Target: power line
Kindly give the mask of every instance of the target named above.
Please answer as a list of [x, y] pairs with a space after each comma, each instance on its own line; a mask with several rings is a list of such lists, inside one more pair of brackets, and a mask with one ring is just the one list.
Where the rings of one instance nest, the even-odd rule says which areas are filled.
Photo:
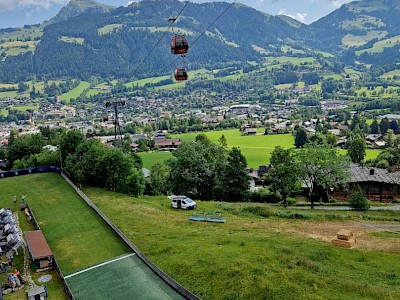
[[[234, 4], [237, 0], [234, 0], [233, 2], [229, 4], [223, 12], [211, 23], [209, 25], [195, 40], [191, 45], [192, 46], [202, 37], [215, 22]], [[172, 61], [169, 65], [162, 70], [162, 72], [171, 67], [179, 58], [178, 56], [177, 58]], [[154, 78], [148, 83], [150, 84], [156, 79]]]
[[175, 18], [170, 18], [170, 21], [172, 21], [171, 25], [168, 28], [161, 37], [152, 48], [148, 53], [146, 57], [141, 61], [137, 68], [133, 71], [133, 75], [135, 75], [138, 70], [151, 54], [160, 42], [165, 36], [173, 25], [176, 20], [181, 14], [189, 2], [190, 1], [186, 1], [186, 3], [182, 8], [178, 14]]

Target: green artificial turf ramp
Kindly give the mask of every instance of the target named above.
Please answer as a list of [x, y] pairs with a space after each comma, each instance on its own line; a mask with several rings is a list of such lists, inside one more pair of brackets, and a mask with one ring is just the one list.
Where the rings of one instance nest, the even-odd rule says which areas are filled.
[[95, 299], [99, 300], [104, 299], [165, 299], [184, 299], [172, 289], [145, 265], [136, 255], [132, 253], [81, 271], [65, 277], [71, 289], [75, 299]]

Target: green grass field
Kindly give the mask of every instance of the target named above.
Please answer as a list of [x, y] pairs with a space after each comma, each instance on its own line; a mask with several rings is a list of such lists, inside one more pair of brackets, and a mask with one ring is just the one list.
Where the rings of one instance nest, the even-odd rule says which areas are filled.
[[[221, 135], [224, 135], [227, 141], [228, 147], [239, 147], [243, 155], [246, 157], [249, 167], [258, 168], [258, 166], [268, 164], [270, 159], [271, 152], [279, 145], [285, 148], [291, 148], [294, 144], [294, 139], [291, 134], [269, 135], [242, 136], [239, 129], [232, 129], [228, 130], [218, 131], [203, 132], [212, 142], [217, 142]], [[195, 138], [200, 132], [192, 133], [173, 135], [174, 138], [179, 138], [183, 141], [190, 141], [195, 140]]]
[[390, 38], [378, 41], [370, 48], [357, 51], [354, 53], [358, 56], [365, 52], [372, 53], [379, 53], [383, 52], [384, 48], [397, 46], [400, 42], [400, 36], [395, 36]]
[[84, 91], [90, 87], [90, 83], [85, 81], [81, 81], [79, 85], [70, 91], [61, 95], [60, 94], [60, 99], [69, 102], [70, 100], [70, 99], [79, 97]]
[[0, 189], [2, 193], [1, 201], [2, 205], [8, 207], [12, 204], [11, 200], [15, 194], [19, 197], [24, 194], [31, 207], [64, 274], [68, 274], [109, 259], [130, 252], [125, 245], [109, 228], [81, 199], [58, 174], [36, 174], [34, 175], [3, 179], [0, 180]]
[[394, 71], [390, 71], [381, 75], [380, 77], [386, 79], [389, 77], [393, 77], [394, 75], [399, 76], [400, 76], [400, 70], [392, 70]]
[[[400, 259], [398, 238], [391, 235], [370, 235], [363, 226], [357, 228], [356, 222], [378, 224], [398, 221], [398, 213], [389, 211], [372, 211], [364, 212], [342, 211], [296, 210], [261, 204], [241, 204], [197, 201], [198, 210], [220, 211], [228, 221], [224, 224], [193, 222], [188, 220], [189, 212], [170, 208], [169, 200], [165, 197], [147, 197], [136, 198], [103, 190], [99, 188], [84, 188], [84, 192], [139, 249], [155, 264], [178, 282], [203, 299], [263, 299], [266, 295], [271, 299], [396, 299], [400, 291]], [[82, 269], [124, 254], [125, 247], [120, 247], [112, 232], [100, 222], [93, 212], [57, 174], [37, 174], [0, 180], [2, 195], [0, 202], [1, 206], [12, 206], [12, 196], [18, 191], [17, 195], [25, 192], [27, 201], [31, 206], [62, 269]], [[357, 233], [357, 247], [351, 250], [335, 247], [329, 242], [339, 229], [344, 227], [350, 228]], [[79, 289], [90, 288], [90, 277], [84, 276]], [[101, 281], [102, 269], [97, 269], [92, 278]], [[391, 245], [383, 250], [373, 250], [384, 245]], [[78, 261], [81, 268], [71, 266]], [[129, 263], [118, 269], [123, 270]], [[122, 280], [122, 290], [126, 282]]]
[[0, 92], [0, 98], [15, 97], [19, 94], [18, 93], [17, 91], [8, 91], [6, 92]]
[[150, 169], [153, 165], [157, 163], [161, 163], [161, 164], [166, 160], [172, 157], [172, 153], [168, 152], [145, 152], [143, 153], [137, 153], [141, 158], [143, 162], [143, 166], [146, 168]]
[[[93, 188], [85, 188], [85, 192], [109, 217], [139, 249], [157, 265], [173, 278], [203, 299], [374, 299], [397, 299], [400, 289], [400, 277], [397, 272], [400, 267], [400, 253], [357, 249], [350, 250], [334, 247], [329, 241], [342, 226], [352, 226], [354, 221], [366, 218], [391, 220], [397, 215], [392, 212], [338, 212], [302, 211], [301, 215], [307, 216], [307, 220], [282, 219], [275, 216], [300, 212], [271, 206], [248, 204], [232, 204], [198, 201], [198, 210], [221, 211], [228, 222], [224, 224], [194, 222], [187, 220], [191, 213], [171, 209], [167, 197], [151, 197], [133, 198]], [[386, 241], [394, 242], [389, 238], [368, 237], [375, 243], [380, 244]], [[327, 240], [319, 238], [319, 230], [327, 231]]]
[[[270, 157], [272, 152], [276, 146], [280, 146], [284, 148], [294, 148], [294, 137], [290, 134], [266, 135], [262, 135], [263, 129], [261, 128], [256, 136], [242, 136], [238, 129], [231, 129], [218, 131], [200, 132], [196, 132], [172, 135], [173, 138], [178, 138], [184, 141], [193, 141], [198, 134], [204, 134], [213, 142], [217, 143], [219, 138], [224, 135], [227, 141], [228, 148], [235, 147], [239, 147], [242, 153], [246, 157], [248, 167], [253, 168], [257, 168], [270, 162]], [[144, 167], [149, 169], [156, 163], [162, 163], [168, 158], [172, 157], [172, 154], [167, 152], [152, 152], [148, 153], [138, 153], [141, 158], [142, 158]], [[376, 149], [367, 149], [366, 160], [371, 159], [375, 159], [381, 151]], [[346, 150], [339, 149], [339, 153], [346, 154]]]
[[12, 108], [19, 111], [34, 110], [38, 110], [38, 105], [32, 104], [27, 104], [29, 105], [13, 106]]

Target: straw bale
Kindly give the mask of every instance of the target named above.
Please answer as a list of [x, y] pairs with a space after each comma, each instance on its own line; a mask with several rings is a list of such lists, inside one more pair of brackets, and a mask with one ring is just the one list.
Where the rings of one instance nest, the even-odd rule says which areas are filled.
[[340, 229], [337, 234], [337, 239], [348, 241], [349, 240], [353, 237], [353, 233], [349, 230], [345, 229]]
[[335, 245], [340, 247], [347, 248], [351, 248], [355, 246], [355, 238], [351, 238], [348, 240], [344, 240], [336, 238], [335, 238], [330, 242]]

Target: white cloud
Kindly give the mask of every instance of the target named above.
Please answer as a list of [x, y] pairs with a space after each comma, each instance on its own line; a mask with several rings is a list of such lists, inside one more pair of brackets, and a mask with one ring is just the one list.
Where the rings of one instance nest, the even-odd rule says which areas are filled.
[[344, 4], [347, 3], [351, 2], [353, 0], [329, 0], [334, 7], [339, 7]]
[[302, 23], [306, 23], [306, 21], [307, 13], [299, 13], [299, 12], [293, 15], [294, 14], [288, 14], [286, 9], [281, 9], [280, 11], [279, 9], [278, 15], [285, 15], [290, 17]]
[[42, 8], [48, 8], [53, 4], [65, 4], [69, 2], [69, 0], [0, 0], [0, 11], [14, 10], [14, 9], [26, 7], [31, 6], [36, 6]]

